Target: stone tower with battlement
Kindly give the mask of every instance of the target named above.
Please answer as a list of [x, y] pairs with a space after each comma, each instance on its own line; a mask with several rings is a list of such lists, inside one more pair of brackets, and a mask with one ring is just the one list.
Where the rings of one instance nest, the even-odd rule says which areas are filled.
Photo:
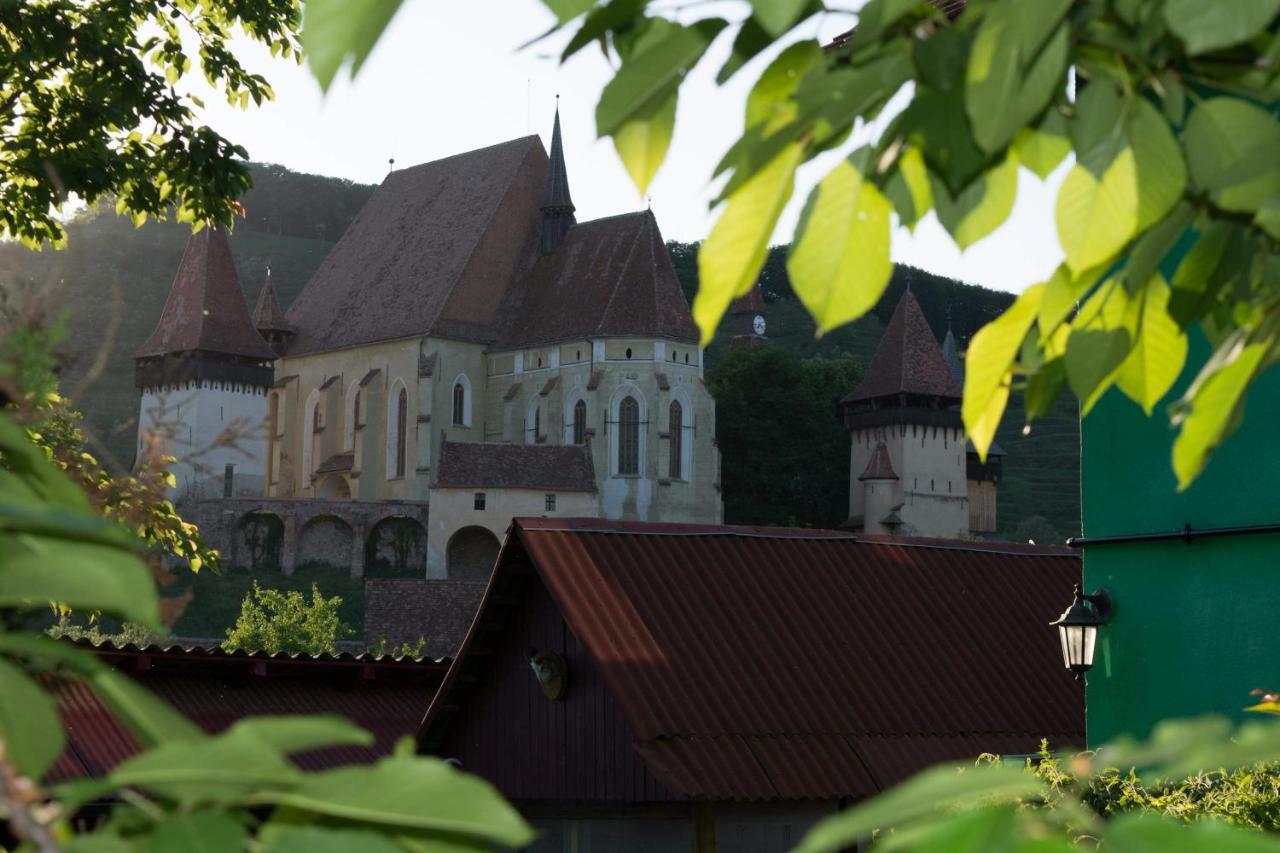
[[861, 383], [842, 400], [844, 421], [851, 438], [849, 527], [868, 533], [940, 538], [967, 536], [970, 531], [966, 465], [966, 441], [958, 408], [962, 388], [948, 365], [915, 296], [908, 290], [899, 302]]
[[156, 330], [135, 353], [135, 383], [141, 393], [137, 448], [139, 460], [150, 454], [172, 455], [179, 461], [170, 468], [177, 482], [171, 497], [181, 501], [262, 493], [265, 481], [267, 390], [272, 385], [274, 350], [254, 326], [238, 279], [226, 232], [220, 227], [208, 227], [190, 236]]

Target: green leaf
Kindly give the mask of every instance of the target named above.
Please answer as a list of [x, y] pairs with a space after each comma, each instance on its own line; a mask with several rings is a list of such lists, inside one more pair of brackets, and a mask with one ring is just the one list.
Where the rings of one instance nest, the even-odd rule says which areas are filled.
[[150, 626], [158, 624], [158, 600], [151, 576], [137, 555], [114, 548], [82, 542], [66, 541], [46, 536], [5, 534], [0, 539], [7, 551], [4, 563], [0, 568], [0, 607], [40, 609], [54, 602], [82, 611], [102, 611], [130, 621]]
[[913, 11], [924, 6], [919, 0], [870, 0], [858, 10], [857, 26], [853, 29], [849, 43], [850, 49], [855, 51], [880, 39], [888, 29], [896, 24]]
[[913, 231], [919, 220], [934, 206], [928, 171], [918, 150], [913, 147], [907, 147], [898, 158], [897, 167], [885, 185], [884, 194], [892, 203], [902, 225]]
[[1055, 211], [1058, 234], [1069, 266], [1075, 274], [1108, 261], [1125, 246], [1136, 230], [1139, 210], [1139, 196], [1134, 151], [1126, 146], [1107, 168], [1100, 181], [1080, 163], [1073, 167], [1059, 191]]
[[1170, 30], [1182, 40], [1190, 55], [1202, 54], [1245, 42], [1262, 32], [1280, 11], [1280, 0], [1218, 0], [1212, 3], [1201, 0], [1167, 0], [1163, 7], [1164, 18]]
[[747, 97], [744, 127], [749, 128], [761, 124], [774, 126], [796, 115], [796, 105], [791, 99], [804, 75], [823, 61], [822, 51], [814, 41], [802, 41], [787, 48], [768, 66], [754, 85]]
[[388, 757], [373, 765], [346, 767], [309, 775], [294, 789], [263, 793], [251, 799], [251, 803], [276, 804], [316, 814], [365, 823], [449, 833], [515, 847], [531, 843], [535, 834], [519, 815], [486, 781], [460, 772], [441, 761], [427, 757]]
[[248, 837], [245, 828], [228, 815], [211, 812], [184, 813], [168, 814], [156, 824], [151, 834], [149, 850], [153, 853], [226, 853], [243, 850]]
[[1201, 188], [1208, 191], [1218, 205], [1230, 211], [1253, 212], [1271, 197], [1280, 193], [1280, 158], [1275, 155], [1280, 149], [1280, 123], [1268, 112], [1239, 98], [1217, 97], [1202, 102], [1192, 110], [1183, 135], [1183, 142], [1192, 179]]
[[308, 0], [304, 5], [303, 27], [301, 39], [311, 73], [326, 92], [342, 66], [350, 60], [352, 78], [356, 75], [402, 4], [403, 0]]
[[1133, 336], [1127, 324], [1129, 302], [1124, 288], [1118, 279], [1110, 279], [1102, 285], [1084, 305], [1075, 319], [1068, 339], [1065, 363], [1068, 382], [1081, 403], [1083, 415], [1087, 415], [1102, 394], [1114, 383], [1117, 370], [1129, 355]]
[[702, 332], [702, 346], [708, 345], [723, 314], [735, 297], [747, 293], [754, 284], [764, 261], [778, 218], [793, 193], [795, 172], [803, 152], [802, 145], [792, 144], [732, 195], [698, 254], [700, 285], [692, 307], [692, 313]]
[[1007, 404], [1012, 377], [1011, 368], [1026, 335], [1036, 318], [1047, 288], [1045, 284], [1038, 284], [1025, 290], [1004, 313], [978, 331], [968, 349], [961, 411], [967, 434], [984, 462]]
[[665, 38], [625, 60], [603, 91], [596, 110], [597, 132], [602, 136], [613, 134], [626, 123], [640, 116], [648, 115], [678, 87], [687, 71], [697, 63], [711, 42], [725, 25], [724, 20], [703, 20], [692, 27], [672, 25]]
[[858, 842], [869, 838], [874, 830], [898, 829], [948, 810], [998, 802], [1014, 802], [1017, 798], [1048, 794], [1047, 787], [1022, 767], [990, 765], [963, 769], [949, 766], [940, 766], [922, 772], [887, 792], [821, 821], [801, 840], [796, 853], [824, 853], [852, 847]]
[[729, 58], [721, 68], [716, 79], [717, 85], [722, 85], [734, 76], [742, 67], [772, 44], [773, 40], [755, 18], [748, 18], [742, 24], [733, 42]]
[[587, 12], [593, 7], [595, 0], [542, 0], [543, 4], [555, 15], [558, 23], [563, 24]]
[[1186, 186], [1186, 170], [1180, 149], [1167, 122], [1151, 103], [1142, 97], [1132, 102], [1126, 121], [1126, 133], [1132, 144], [1137, 175], [1139, 198], [1137, 229], [1142, 231], [1159, 221], [1180, 199]]
[[313, 826], [292, 826], [269, 823], [264, 826], [259, 838], [265, 845], [266, 853], [351, 853], [356, 850], [362, 853], [403, 853], [403, 848], [382, 833], [364, 829], [332, 828]]
[[1169, 308], [1170, 313], [1184, 329], [1201, 319], [1214, 303], [1220, 291], [1244, 284], [1252, 259], [1250, 238], [1245, 227], [1230, 221], [1221, 219], [1210, 222], [1177, 268], [1172, 284], [1173, 290]]
[[327, 747], [344, 746], [371, 746], [375, 740], [371, 734], [355, 725], [345, 718], [331, 715], [295, 716], [244, 717], [227, 730], [229, 735], [245, 735], [268, 744], [271, 748], [285, 754]]
[[750, 0], [753, 11], [753, 17], [758, 20], [767, 33], [775, 38], [782, 35], [796, 23], [807, 4], [807, 0]]
[[104, 829], [96, 832], [76, 834], [67, 841], [62, 848], [63, 853], [138, 853], [138, 845], [131, 840], [127, 840], [111, 829]]
[[652, 105], [650, 113], [635, 115], [613, 133], [613, 142], [616, 150], [639, 192], [643, 195], [664, 161], [673, 136], [676, 114], [678, 90], [672, 89], [668, 96]]
[[935, 209], [939, 219], [962, 250], [994, 231], [1007, 219], [1012, 210], [1017, 193], [1018, 163], [1015, 155], [1011, 152], [1002, 163], [989, 171], [954, 198], [942, 182], [935, 181], [932, 190]]
[[18, 668], [0, 658], [0, 740], [8, 757], [22, 774], [38, 783], [64, 748], [65, 738], [55, 703], [39, 686]]
[[1267, 199], [1259, 208], [1254, 220], [1255, 224], [1268, 234], [1273, 239], [1280, 241], [1280, 195], [1274, 195]]
[[890, 205], [875, 185], [864, 178], [869, 151], [864, 148], [839, 164], [812, 190], [787, 261], [787, 268], [796, 293], [815, 320], [820, 334], [858, 318], [876, 305], [890, 279], [892, 268], [890, 257]]
[[1197, 213], [1190, 203], [1184, 201], [1137, 240], [1130, 254], [1124, 270], [1126, 286], [1131, 292], [1136, 291], [1158, 271], [1160, 264], [1191, 226]]
[[1096, 269], [1077, 276], [1073, 275], [1065, 264], [1061, 264], [1046, 284], [1037, 319], [1041, 337], [1046, 338], [1053, 333], [1097, 282], [1101, 276], [1101, 272]]
[[1131, 352], [1121, 368], [1116, 383], [1123, 392], [1142, 407], [1147, 415], [1151, 415], [1155, 406], [1168, 392], [1180, 374], [1186, 359], [1188, 347], [1186, 335], [1166, 310], [1171, 292], [1168, 283], [1157, 273], [1150, 280], [1138, 299], [1133, 303], [1139, 309], [1138, 334]]
[[1052, 109], [1036, 128], [1024, 128], [1019, 131], [1013, 142], [1014, 150], [1020, 163], [1044, 180], [1061, 164], [1072, 149], [1066, 121], [1060, 113]]
[[920, 150], [935, 177], [940, 177], [951, 195], [963, 190], [980, 175], [988, 163], [987, 155], [974, 143], [965, 111], [962, 91], [954, 91], [947, 94], [918, 85], [916, 95], [901, 116], [900, 126], [905, 139]]
[[1213, 851], [1213, 853], [1276, 853], [1280, 845], [1272, 834], [1241, 826], [1234, 826], [1222, 820], [1186, 820], [1139, 811], [1134, 813], [1117, 815], [1108, 822], [1103, 836], [1101, 848], [1129, 853], [1164, 853], [1177, 850]]
[[610, 32], [641, 24], [646, 20], [642, 16], [647, 0], [611, 0], [591, 10], [561, 55], [562, 64], [584, 47], [592, 42], [603, 39]]
[[113, 787], [135, 786], [161, 797], [184, 803], [225, 803], [234, 802], [263, 787], [291, 787], [302, 779], [302, 774], [265, 741], [242, 731], [188, 741], [169, 741], [125, 761], [106, 778]]
[[1204, 468], [1213, 452], [1237, 426], [1242, 417], [1246, 390], [1269, 356], [1270, 348], [1266, 343], [1259, 342], [1241, 346], [1223, 360], [1211, 359], [1180, 403], [1181, 412], [1174, 419], [1180, 429], [1173, 446], [1173, 466], [1178, 482], [1179, 491], [1185, 490]]

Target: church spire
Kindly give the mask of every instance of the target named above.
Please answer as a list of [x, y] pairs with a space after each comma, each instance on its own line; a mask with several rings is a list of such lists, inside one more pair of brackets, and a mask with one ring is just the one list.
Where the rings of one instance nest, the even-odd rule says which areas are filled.
[[286, 321], [285, 316], [279, 305], [271, 277], [271, 269], [268, 265], [264, 284], [260, 292], [253, 314], [254, 325], [263, 338], [267, 340], [277, 354], [283, 354], [292, 335], [292, 329]]
[[557, 102], [550, 150], [547, 185], [542, 206], [542, 255], [552, 254], [576, 221], [574, 216], [575, 208], [571, 199], [564, 156], [557, 97]]

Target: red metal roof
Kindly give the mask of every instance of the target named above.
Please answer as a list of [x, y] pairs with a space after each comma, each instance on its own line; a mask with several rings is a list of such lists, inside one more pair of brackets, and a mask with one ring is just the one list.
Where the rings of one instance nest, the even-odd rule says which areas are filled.
[[878, 347], [861, 382], [844, 400], [850, 402], [901, 394], [933, 396], [960, 400], [961, 388], [950, 368], [914, 294], [908, 289], [897, 305]]
[[1080, 560], [1064, 548], [857, 536], [829, 531], [634, 523], [581, 519], [516, 519], [508, 536], [480, 613], [419, 734], [423, 743], [439, 739], [432, 727], [442, 707], [465, 716], [465, 686], [454, 678], [485, 626], [485, 609], [504, 575], [531, 563], [624, 714], [643, 762], [663, 786], [682, 797], [731, 800], [826, 799], [866, 796], [938, 761], [976, 757], [980, 752], [1031, 753], [1044, 737], [1057, 747], [1084, 743], [1083, 688], [1062, 665], [1056, 637], [1048, 625], [1080, 581]]
[[[245, 716], [324, 713], [341, 715], [375, 735], [373, 746], [332, 748], [297, 754], [293, 759], [303, 769], [316, 770], [353, 763], [367, 763], [390, 753], [397, 739], [414, 733], [448, 666], [448, 660], [417, 660], [344, 654], [315, 657], [235, 653], [213, 650], [127, 646], [120, 648], [77, 643], [121, 671], [133, 677], [207, 732], [219, 732]], [[46, 675], [46, 682], [55, 695], [69, 743], [45, 779], [51, 784], [73, 778], [101, 776], [141, 750], [137, 741], [89, 689], [79, 682]]]

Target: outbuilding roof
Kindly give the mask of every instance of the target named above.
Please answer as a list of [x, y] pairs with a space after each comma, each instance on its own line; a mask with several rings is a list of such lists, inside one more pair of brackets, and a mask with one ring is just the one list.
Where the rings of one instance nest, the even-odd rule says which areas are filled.
[[557, 491], [596, 492], [596, 487], [592, 458], [587, 445], [480, 443], [447, 441], [443, 444], [433, 488], [518, 488]]
[[206, 352], [261, 359], [273, 359], [276, 355], [254, 327], [239, 281], [225, 230], [219, 226], [209, 226], [189, 237], [181, 260], [160, 318], [153, 333], [133, 354], [136, 359], [177, 353]]
[[[642, 765], [673, 797], [712, 800], [827, 800], [868, 796], [938, 761], [972, 759], [982, 752], [1033, 753], [1045, 737], [1055, 749], [1084, 743], [1083, 687], [1062, 665], [1056, 636], [1048, 625], [1081, 579], [1080, 560], [1067, 549], [851, 535], [821, 531], [635, 523], [588, 519], [515, 519], [475, 621], [419, 732], [420, 745], [441, 744], [453, 719], [473, 719], [477, 709], [467, 706], [471, 681], [515, 677], [482, 664], [503, 626], [512, 623], [512, 594], [533, 570], [619, 707]], [[576, 733], [588, 754], [596, 732]]]

